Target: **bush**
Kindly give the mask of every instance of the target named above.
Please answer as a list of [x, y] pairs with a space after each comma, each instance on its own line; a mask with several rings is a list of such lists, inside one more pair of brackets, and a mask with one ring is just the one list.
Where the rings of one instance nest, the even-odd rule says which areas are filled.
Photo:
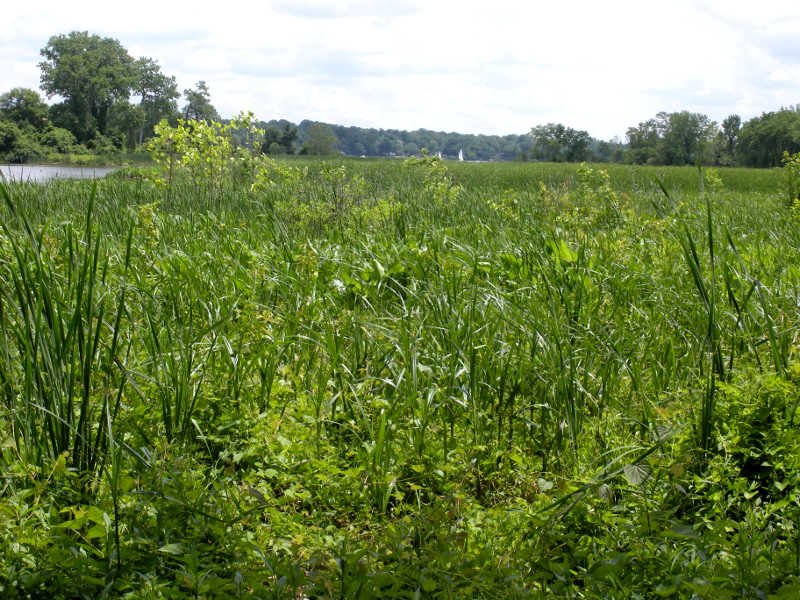
[[23, 136], [18, 144], [9, 152], [5, 156], [5, 160], [11, 163], [24, 163], [31, 162], [34, 158], [42, 153], [41, 147], [29, 138]]
[[77, 139], [72, 133], [65, 129], [58, 127], [50, 127], [41, 134], [40, 141], [41, 145], [49, 149], [53, 149], [60, 154], [69, 154], [73, 152], [77, 143]]
[[12, 163], [20, 163], [29, 162], [32, 158], [41, 153], [41, 149], [35, 141], [23, 134], [15, 123], [8, 121], [0, 121], [0, 160]]
[[21, 137], [21, 133], [16, 124], [10, 121], [0, 121], [0, 153], [4, 154], [12, 150], [18, 143]]
[[784, 165], [784, 191], [787, 204], [789, 208], [797, 209], [800, 208], [800, 152], [792, 155], [785, 151], [782, 161]]
[[93, 139], [87, 142], [86, 145], [94, 154], [102, 155], [119, 153], [123, 146], [122, 140], [116, 140], [110, 137], [99, 135]]

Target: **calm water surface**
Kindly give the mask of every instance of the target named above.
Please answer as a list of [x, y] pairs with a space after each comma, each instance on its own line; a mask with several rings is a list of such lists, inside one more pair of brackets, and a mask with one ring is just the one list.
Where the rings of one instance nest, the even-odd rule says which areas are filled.
[[83, 167], [63, 165], [26, 165], [0, 165], [0, 171], [8, 180], [40, 182], [55, 178], [101, 178], [119, 168], [112, 166], [87, 166]]

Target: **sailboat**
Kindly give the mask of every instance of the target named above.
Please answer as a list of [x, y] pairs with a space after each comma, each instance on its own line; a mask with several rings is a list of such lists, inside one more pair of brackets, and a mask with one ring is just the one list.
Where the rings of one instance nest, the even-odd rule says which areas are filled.
[[463, 162], [464, 161], [463, 154], [463, 149], [460, 149], [459, 151], [458, 160]]
[[441, 159], [442, 159], [442, 155], [440, 150], [438, 153], [438, 158]]

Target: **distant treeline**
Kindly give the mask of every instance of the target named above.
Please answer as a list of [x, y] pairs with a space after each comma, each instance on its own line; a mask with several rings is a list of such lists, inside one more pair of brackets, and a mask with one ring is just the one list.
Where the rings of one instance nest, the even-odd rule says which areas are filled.
[[[283, 119], [260, 123], [265, 131], [260, 147], [266, 154], [343, 154], [351, 156], [382, 157], [418, 155], [424, 149], [454, 160], [462, 151], [465, 161], [503, 160], [569, 162], [613, 162], [633, 164], [668, 165], [694, 164], [768, 167], [779, 166], [784, 152], [800, 152], [800, 104], [743, 121], [738, 115], [731, 115], [719, 125], [704, 114], [687, 112], [662, 113], [627, 130], [624, 141], [617, 137], [607, 141], [594, 138], [586, 131], [573, 129], [560, 123], [541, 124], [524, 133], [501, 136], [438, 132], [426, 129], [411, 131], [336, 125], [305, 120], [297, 125]], [[132, 58], [118, 40], [77, 32], [51, 37], [42, 51], [40, 86], [48, 98], [58, 97], [60, 101], [48, 106], [36, 90], [18, 87], [0, 95], [0, 162], [26, 162], [48, 154], [108, 155], [126, 151], [146, 152], [148, 139], [153, 136], [155, 125], [165, 119], [174, 126], [179, 118], [219, 121], [219, 114], [211, 103], [209, 89], [203, 81], [179, 94], [176, 78], [163, 74], [157, 61], [148, 57]], [[185, 103], [179, 110], [178, 100], [183, 96]]]
[[718, 124], [702, 114], [685, 111], [673, 113], [660, 112], [655, 117], [628, 129], [626, 135], [628, 144], [622, 158], [625, 162], [634, 164], [669, 165], [701, 164], [725, 166], [774, 167], [780, 165], [785, 151], [791, 154], [800, 152], [800, 104], [772, 112], [766, 112], [743, 123], [739, 115], [731, 115]]
[[[394, 129], [381, 129], [320, 123], [329, 126], [338, 141], [337, 150], [349, 156], [383, 157], [419, 155], [423, 147], [433, 154], [441, 153], [443, 157], [456, 158], [462, 149], [465, 160], [511, 160], [531, 149], [533, 141], [528, 134], [511, 134], [504, 136], [437, 132], [425, 129], [410, 131]], [[272, 120], [260, 124], [267, 132], [267, 136], [275, 135], [274, 131], [282, 135], [285, 130], [297, 129], [297, 143], [301, 148], [308, 140], [308, 131], [317, 121], [304, 120], [298, 124], [285, 120]]]
[[[594, 138], [586, 131], [576, 130], [559, 123], [550, 123], [533, 127], [529, 133], [500, 136], [437, 132], [425, 129], [413, 131], [367, 128], [320, 123], [306, 120], [297, 125], [285, 120], [274, 120], [261, 123], [267, 132], [277, 138], [289, 131], [296, 132], [293, 138], [302, 146], [307, 142], [309, 129], [315, 125], [328, 127], [338, 140], [336, 149], [343, 154], [353, 156], [408, 156], [420, 153], [423, 148], [447, 158], [456, 158], [462, 149], [465, 160], [505, 160], [567, 162], [608, 162], [657, 165], [683, 165], [700, 163], [704, 165], [766, 167], [779, 166], [784, 152], [800, 153], [800, 104], [772, 112], [766, 112], [743, 123], [739, 115], [730, 115], [720, 125], [703, 114], [684, 111], [671, 113], [659, 112], [655, 117], [627, 129], [625, 142], [617, 137], [607, 141]], [[291, 149], [284, 147], [274, 149], [284, 153]]]

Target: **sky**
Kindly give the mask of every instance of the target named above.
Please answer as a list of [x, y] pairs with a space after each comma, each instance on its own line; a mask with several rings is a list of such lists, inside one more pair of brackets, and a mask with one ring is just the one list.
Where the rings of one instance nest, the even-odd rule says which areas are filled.
[[719, 122], [732, 113], [745, 119], [800, 102], [800, 2], [764, 0], [648, 1], [605, 0], [588, 2], [405, 0], [268, 0], [210, 4], [143, 0], [124, 3], [37, 0], [34, 10], [19, 2], [7, 3], [2, 10], [4, 35], [0, 38], [0, 94], [18, 86], [38, 89], [40, 53], [51, 36], [77, 31], [118, 39], [134, 58], [145, 56], [157, 59], [165, 74], [176, 76], [181, 91], [204, 79], [209, 87], [212, 103], [224, 118], [249, 109], [261, 119], [315, 120], [349, 126], [503, 135], [525, 133], [538, 124], [559, 122], [602, 139], [624, 138], [626, 130], [664, 110], [700, 112]]

